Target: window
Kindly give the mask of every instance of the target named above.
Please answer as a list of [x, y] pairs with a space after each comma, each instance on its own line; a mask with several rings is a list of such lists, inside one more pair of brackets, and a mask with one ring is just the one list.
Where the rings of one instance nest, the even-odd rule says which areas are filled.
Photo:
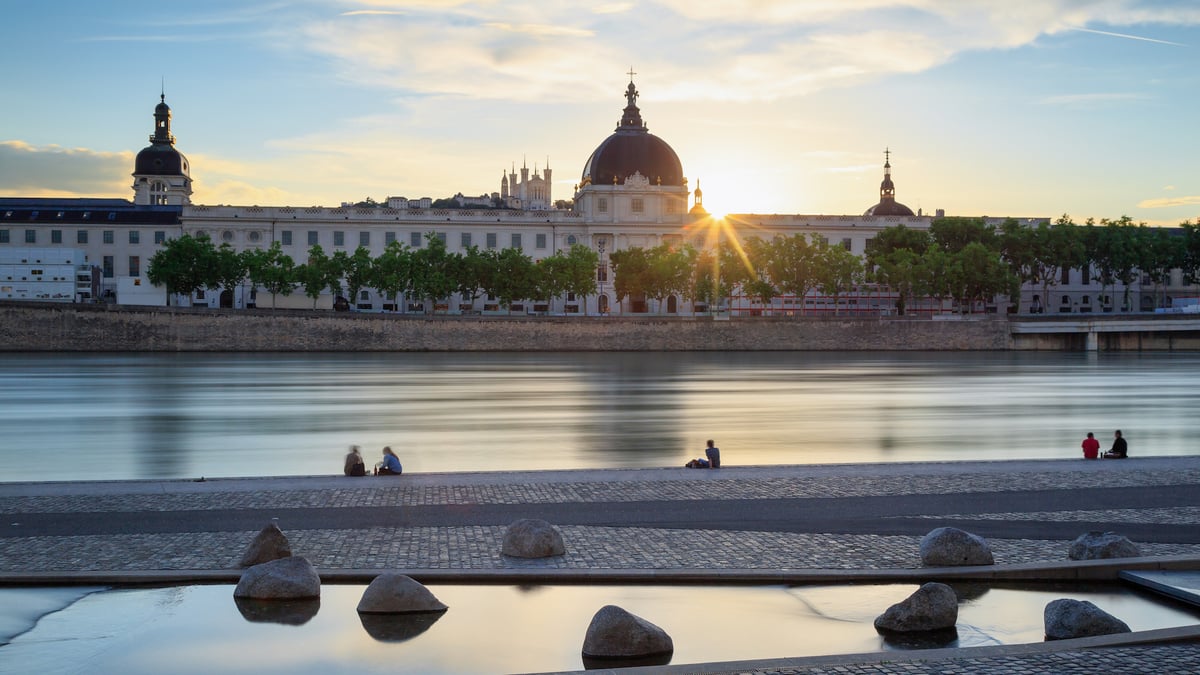
[[489, 249], [495, 249], [497, 246], [497, 237], [496, 233], [486, 233], [486, 247]]
[[1063, 267], [1061, 271], [1061, 284], [1070, 284], [1070, 268]]
[[129, 256], [128, 263], [128, 275], [132, 277], [140, 276], [140, 256]]
[[443, 244], [447, 244], [447, 234], [444, 232], [436, 232], [435, 237]]
[[114, 230], [104, 230], [102, 234], [104, 244], [114, 244]]
[[631, 203], [631, 211], [634, 213], [644, 213], [644, 202], [643, 198], [632, 198]]
[[234, 233], [230, 230], [226, 230], [222, 232], [222, 242], [232, 242], [234, 239]]
[[472, 238], [471, 233], [467, 232], [463, 232], [461, 235], [461, 247], [465, 249], [470, 248], [472, 244]]
[[249, 241], [257, 243], [261, 240], [261, 233], [258, 231], [252, 231], [248, 233], [248, 237]]
[[107, 255], [102, 257], [102, 276], [105, 278], [113, 278], [114, 274], [114, 257], [110, 255]]
[[4, 244], [10, 243], [10, 231], [6, 229], [0, 231], [0, 243], [6, 243]]
[[25, 232], [25, 243], [37, 243], [37, 231], [33, 229], [26, 229]]
[[309, 246], [314, 246], [318, 244], [318, 231], [307, 231], [307, 241]]
[[333, 231], [333, 242], [335, 247], [345, 247], [345, 233], [342, 231]]
[[422, 241], [421, 232], [411, 232], [410, 235], [410, 245], [414, 248], [420, 248]]
[[77, 243], [82, 244], [88, 244], [88, 230], [77, 230]]
[[363, 231], [359, 233], [359, 245], [363, 247], [370, 247], [370, 231]]
[[851, 250], [852, 243], [850, 238], [841, 238], [841, 245], [844, 250], [849, 251]]
[[154, 242], [157, 246], [165, 243], [165, 231], [154, 231]]
[[130, 230], [128, 233], [128, 244], [140, 244], [140, 232], [136, 230]]
[[538, 249], [545, 249], [547, 245], [547, 238], [545, 233], [536, 234], [535, 243], [535, 247]]
[[56, 244], [62, 244], [62, 230], [51, 230], [51, 243]]
[[281, 241], [282, 245], [291, 246], [293, 243], [293, 235], [292, 231], [288, 230], [283, 230], [281, 233]]
[[396, 241], [396, 233], [390, 231], [385, 233], [385, 246], [390, 245]]
[[522, 235], [518, 233], [511, 234], [511, 248], [519, 249], [522, 248]]
[[572, 234], [566, 237], [566, 242], [568, 246], [572, 246], [579, 242], [576, 236]]
[[599, 197], [597, 203], [597, 211], [600, 213], [607, 213], [608, 209], [608, 201], [606, 197]]
[[677, 213], [678, 205], [677, 200], [671, 198], [667, 198], [665, 207], [667, 214], [673, 214]]

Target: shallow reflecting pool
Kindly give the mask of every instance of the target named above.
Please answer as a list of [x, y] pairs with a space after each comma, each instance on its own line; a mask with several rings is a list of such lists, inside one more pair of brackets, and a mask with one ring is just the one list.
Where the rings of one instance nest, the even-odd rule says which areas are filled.
[[[450, 610], [403, 626], [363, 624], [355, 610], [365, 585], [324, 585], [319, 603], [286, 608], [276, 616], [237, 605], [230, 584], [129, 590], [59, 589], [0, 589], [0, 626], [27, 626], [0, 636], [7, 643], [0, 648], [0, 671], [36, 673], [115, 672], [131, 675], [142, 673], [497, 673], [584, 669], [580, 651], [586, 629], [594, 613], [606, 604], [616, 604], [664, 628], [675, 642], [674, 664], [860, 652], [907, 648], [884, 640], [873, 628], [873, 618], [914, 591], [917, 585], [816, 586], [789, 587], [523, 586], [430, 585], [430, 589]], [[957, 584], [961, 601], [956, 641], [939, 646], [973, 646], [1035, 642], [1043, 640], [1043, 609], [1051, 600], [1066, 597], [1090, 601], [1128, 623], [1134, 631], [1196, 624], [1200, 614], [1121, 586], [1005, 588]]]

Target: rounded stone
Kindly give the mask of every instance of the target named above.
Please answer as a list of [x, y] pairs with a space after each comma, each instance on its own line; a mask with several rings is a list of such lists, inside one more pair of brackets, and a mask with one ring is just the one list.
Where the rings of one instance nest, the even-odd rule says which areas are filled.
[[1050, 640], [1067, 639], [1132, 632], [1130, 627], [1124, 622], [1099, 608], [1091, 602], [1072, 599], [1058, 599], [1047, 604], [1044, 610], [1045, 639]]
[[506, 530], [502, 544], [502, 555], [523, 558], [541, 558], [565, 554], [565, 545], [561, 534], [551, 523], [538, 519], [522, 519], [511, 524]]
[[1070, 560], [1086, 560], [1137, 557], [1141, 556], [1140, 550], [1127, 537], [1111, 532], [1090, 531], [1078, 537], [1071, 543], [1068, 554]]
[[595, 659], [636, 659], [673, 653], [673, 641], [662, 628], [615, 605], [606, 605], [595, 614], [587, 630], [582, 650], [583, 656]]
[[234, 597], [261, 599], [295, 599], [316, 598], [320, 596], [320, 579], [316, 570], [305, 557], [291, 556], [252, 566], [243, 572], [234, 592]]
[[922, 563], [926, 566], [952, 566], [993, 565], [994, 559], [989, 544], [983, 538], [956, 528], [942, 527], [929, 532], [920, 542], [920, 552]]
[[395, 573], [385, 573], [375, 578], [364, 591], [357, 608], [358, 613], [385, 614], [440, 612], [446, 610], [447, 606], [439, 601], [426, 587], [406, 575]]
[[288, 538], [275, 523], [268, 523], [255, 537], [247, 547], [239, 563], [240, 567], [248, 567], [270, 561], [291, 556], [292, 552]]
[[958, 598], [954, 590], [948, 585], [935, 582], [930, 582], [923, 585], [902, 602], [894, 604], [873, 621], [875, 628], [880, 631], [910, 632], [940, 631], [956, 627], [958, 612]]

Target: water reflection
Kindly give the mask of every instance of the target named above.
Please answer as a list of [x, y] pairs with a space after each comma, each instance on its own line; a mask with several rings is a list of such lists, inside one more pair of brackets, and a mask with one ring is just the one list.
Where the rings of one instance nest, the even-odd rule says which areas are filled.
[[[506, 586], [430, 586], [435, 595], [454, 606], [456, 611], [434, 614], [435, 627], [390, 628], [381, 633], [356, 619], [364, 585], [323, 585], [320, 611], [304, 621], [245, 621], [242, 606], [230, 603], [232, 585], [110, 591], [90, 594], [40, 619], [35, 627], [0, 648], [0, 663], [14, 672], [60, 672], [85, 663], [91, 672], [150, 673], [286, 673], [298, 675], [337, 672], [386, 673], [474, 673], [563, 671], [584, 667], [580, 650], [591, 617], [605, 604], [615, 604], [664, 628], [676, 647], [671, 662], [678, 664], [877, 651], [913, 645], [887, 642], [873, 628], [874, 617], [915, 590], [917, 585], [782, 587], [553, 586], [533, 592]], [[1119, 586], [1067, 586], [1029, 589], [994, 588], [960, 604], [957, 646], [1042, 642], [1044, 606], [1052, 600], [1067, 597], [1089, 601], [1127, 622], [1134, 631], [1195, 624], [1198, 613], [1172, 605], [1155, 604]], [[10, 594], [21, 589], [0, 589], [0, 618], [15, 607]]]
[[705, 438], [716, 438], [728, 465], [1074, 457], [1087, 430], [1107, 440], [1116, 426], [1124, 430], [1133, 456], [1193, 453], [1191, 420], [1200, 398], [1191, 376], [1200, 364], [1198, 354], [935, 353], [776, 353], [334, 354], [0, 354], [0, 426], [5, 432], [0, 468], [4, 480], [162, 478], [337, 473], [345, 446], [358, 443], [373, 458], [385, 444], [397, 449], [407, 471], [433, 471], [672, 466], [701, 455]]
[[306, 624], [316, 616], [320, 608], [320, 599], [282, 600], [268, 600], [240, 597], [234, 596], [235, 605], [245, 620], [255, 623], [274, 623], [284, 625], [300, 626]]
[[374, 639], [381, 642], [402, 642], [413, 639], [427, 631], [445, 614], [446, 610], [439, 611], [396, 614], [384, 614], [358, 613], [360, 621], [365, 631]]

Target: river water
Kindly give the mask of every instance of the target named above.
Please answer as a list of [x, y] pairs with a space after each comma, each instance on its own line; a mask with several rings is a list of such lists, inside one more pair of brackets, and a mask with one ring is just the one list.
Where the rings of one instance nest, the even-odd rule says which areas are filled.
[[1115, 427], [1123, 429], [1133, 455], [1190, 455], [1198, 450], [1195, 421], [1200, 405], [1200, 354], [742, 352], [734, 353], [49, 354], [0, 353], [0, 481], [335, 474], [349, 444], [361, 445], [370, 465], [386, 444], [397, 450], [407, 472], [678, 466], [703, 453], [704, 440], [714, 438], [727, 465], [744, 465], [1077, 457], [1084, 432], [1094, 431], [1106, 450]]

